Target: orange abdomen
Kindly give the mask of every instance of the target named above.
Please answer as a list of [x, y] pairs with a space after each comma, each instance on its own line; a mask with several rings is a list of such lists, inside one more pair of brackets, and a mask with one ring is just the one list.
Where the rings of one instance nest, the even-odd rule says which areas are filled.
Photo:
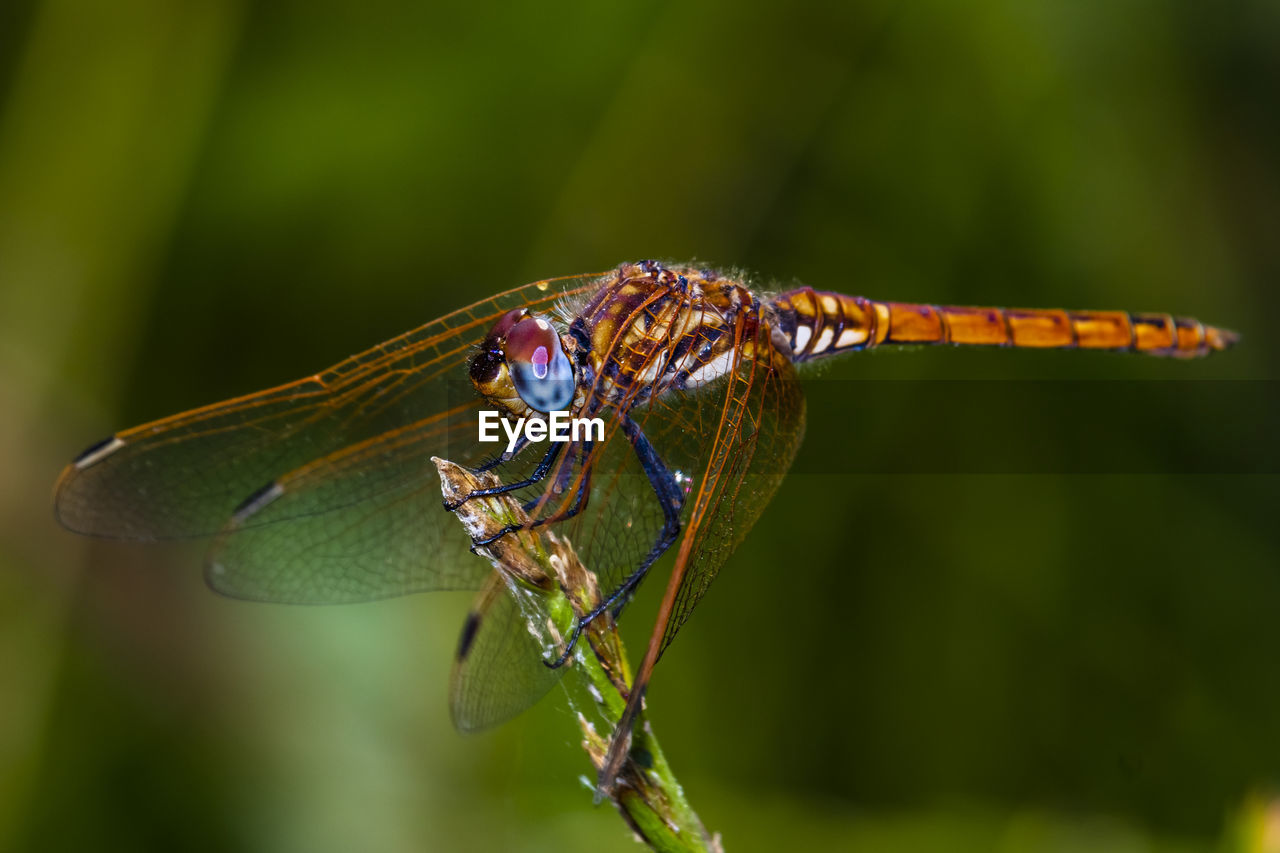
[[1069, 311], [1058, 309], [1005, 309], [884, 302], [801, 287], [776, 296], [772, 302], [784, 332], [790, 337], [793, 361], [805, 361], [851, 349], [865, 349], [884, 344], [942, 344], [1052, 348], [1075, 348], [1143, 352], [1157, 356], [1194, 357], [1229, 348], [1239, 339], [1237, 334], [1188, 318], [1162, 314], [1138, 314], [1120, 311]]

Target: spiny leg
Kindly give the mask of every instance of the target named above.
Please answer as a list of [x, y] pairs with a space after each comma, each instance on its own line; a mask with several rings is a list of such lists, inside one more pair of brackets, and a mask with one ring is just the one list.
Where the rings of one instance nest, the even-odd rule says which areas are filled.
[[681, 529], [680, 515], [684, 502], [684, 495], [678, 483], [640, 428], [631, 418], [623, 416], [621, 420], [622, 429], [629, 439], [645, 473], [658, 498], [664, 517], [663, 526], [653, 546], [637, 568], [601, 603], [577, 620], [564, 649], [555, 661], [543, 661], [549, 668], [559, 668], [569, 659], [584, 629], [595, 619], [615, 606], [619, 609], [643, 579], [650, 567], [675, 541]]
[[[531, 529], [555, 522], [559, 522], [574, 517], [585, 507], [589, 492], [590, 471], [586, 469], [583, 473], [575, 493], [573, 504], [566, 511], [553, 513], [545, 517], [531, 520], [525, 524], [509, 524], [487, 537], [472, 542], [471, 550], [491, 544], [507, 534], [523, 529]], [[525, 504], [523, 508], [526, 513], [532, 513], [543, 498], [539, 497]], [[591, 443], [587, 442], [581, 455], [584, 460], [590, 451]]]
[[471, 470], [475, 473], [485, 473], [490, 471], [502, 464], [509, 461], [521, 452], [531, 443], [527, 437], [521, 434], [509, 449], [499, 453]]
[[[451, 513], [471, 499], [505, 494], [534, 484], [543, 480], [563, 449], [563, 443], [553, 442], [529, 478], [521, 481], [473, 491], [455, 501], [443, 501], [444, 508]], [[492, 469], [503, 460], [501, 456], [495, 460], [474, 469], [478, 472], [484, 472]]]

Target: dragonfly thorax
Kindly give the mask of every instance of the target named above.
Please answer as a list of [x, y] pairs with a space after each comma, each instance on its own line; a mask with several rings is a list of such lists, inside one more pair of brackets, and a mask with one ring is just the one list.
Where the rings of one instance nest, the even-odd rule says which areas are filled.
[[[580, 309], [574, 325], [581, 324], [589, 343], [582, 359], [585, 368], [599, 376], [591, 396], [624, 411], [653, 397], [696, 389], [722, 379], [754, 345], [754, 334], [761, 317], [757, 299], [743, 282], [726, 278], [711, 270], [688, 266], [668, 267], [652, 261], [622, 265]], [[736, 349], [735, 330], [742, 332], [744, 345]]]

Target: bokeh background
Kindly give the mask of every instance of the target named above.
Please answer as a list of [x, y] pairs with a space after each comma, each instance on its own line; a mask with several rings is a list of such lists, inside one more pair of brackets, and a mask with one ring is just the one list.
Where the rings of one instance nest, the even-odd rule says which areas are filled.
[[[616, 814], [591, 807], [572, 721], [559, 695], [492, 735], [461, 737], [450, 728], [445, 697], [449, 662], [468, 595], [429, 595], [338, 609], [253, 605], [217, 598], [201, 585], [199, 544], [154, 547], [88, 542], [61, 531], [50, 517], [51, 486], [61, 466], [92, 440], [144, 420], [301, 376], [467, 302], [524, 282], [653, 256], [739, 266], [771, 279], [900, 300], [1177, 311], [1242, 330], [1246, 343], [1229, 355], [1189, 364], [1096, 353], [924, 350], [844, 359], [815, 378], [804, 472], [790, 479], [663, 661], [649, 698], [653, 723], [696, 808], [729, 849], [1175, 851], [1242, 849], [1280, 781], [1280, 544], [1275, 457], [1221, 471], [1185, 468], [1182, 456], [1251, 435], [1248, 453], [1270, 453], [1280, 296], [1280, 5], [1268, 0], [1198, 3], [1179, 0], [794, 3], [486, 4], [6, 0], [0, 18], [0, 849], [571, 850], [632, 849]], [[1122, 435], [1139, 471], [820, 473], [825, 448], [844, 441], [870, 459], [903, 452], [896, 410], [868, 412], [853, 380], [964, 378], [1246, 381], [1228, 408], [1170, 404], [1162, 428]], [[932, 433], [961, 445], [986, 427], [938, 412]], [[650, 584], [625, 620], [639, 638], [662, 584]], [[1042, 428], [1064, 437], [1089, 426], [1067, 415]]]

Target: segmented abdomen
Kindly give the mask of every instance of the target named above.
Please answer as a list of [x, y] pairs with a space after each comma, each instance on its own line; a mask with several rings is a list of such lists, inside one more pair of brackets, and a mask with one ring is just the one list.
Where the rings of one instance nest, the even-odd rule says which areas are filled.
[[1238, 339], [1237, 333], [1200, 323], [1195, 319], [1162, 314], [1141, 314], [1118, 311], [1069, 311], [1057, 309], [1006, 309], [885, 302], [804, 287], [780, 294], [771, 301], [782, 329], [789, 337], [794, 361], [806, 361], [851, 349], [865, 349], [884, 344], [935, 344], [1098, 349], [1142, 352], [1158, 356], [1195, 357], [1230, 348]]

